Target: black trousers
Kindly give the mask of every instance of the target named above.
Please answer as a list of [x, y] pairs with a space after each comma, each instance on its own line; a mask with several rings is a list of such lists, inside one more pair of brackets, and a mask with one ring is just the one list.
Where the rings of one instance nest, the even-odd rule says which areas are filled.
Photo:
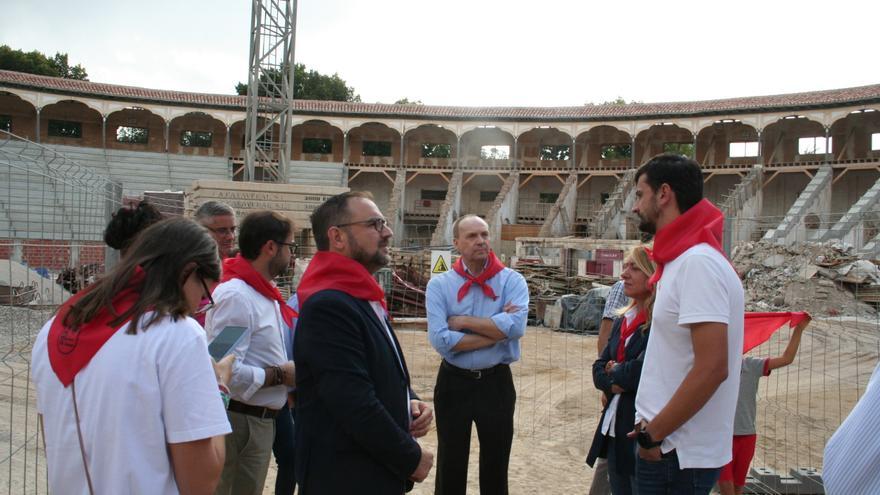
[[274, 454], [277, 466], [277, 474], [275, 486], [275, 495], [293, 495], [296, 484], [294, 473], [295, 463], [294, 459], [295, 447], [294, 443], [295, 425], [295, 410], [290, 408], [286, 402], [276, 417], [275, 437], [272, 449]]
[[434, 392], [434, 403], [438, 440], [438, 451], [435, 484], [435, 495], [464, 495], [467, 490], [467, 476], [472, 424], [476, 424], [480, 445], [479, 474], [481, 495], [508, 495], [508, 468], [514, 429], [513, 423], [516, 394], [510, 368], [506, 365], [495, 368], [491, 374], [484, 374], [479, 378], [468, 376], [441, 364]]

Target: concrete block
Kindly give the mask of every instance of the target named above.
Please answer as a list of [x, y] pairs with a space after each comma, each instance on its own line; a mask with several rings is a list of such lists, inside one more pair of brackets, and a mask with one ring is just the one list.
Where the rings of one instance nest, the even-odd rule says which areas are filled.
[[801, 494], [820, 495], [825, 493], [820, 469], [812, 467], [799, 467], [790, 469], [790, 475], [795, 478], [801, 481], [803, 486], [799, 493]]
[[777, 254], [774, 254], [764, 259], [762, 263], [765, 267], [770, 268], [774, 268], [782, 265], [785, 261], [785, 256]]

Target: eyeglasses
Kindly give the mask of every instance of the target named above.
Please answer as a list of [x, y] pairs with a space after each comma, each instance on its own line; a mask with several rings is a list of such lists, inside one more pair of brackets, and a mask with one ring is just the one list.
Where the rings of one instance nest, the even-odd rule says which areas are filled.
[[291, 255], [296, 255], [298, 250], [298, 244], [296, 243], [291, 243], [280, 241], [273, 241], [278, 244], [287, 246], [289, 250]]
[[367, 220], [351, 222], [340, 224], [334, 226], [338, 228], [359, 224], [371, 227], [380, 233], [385, 229], [388, 224], [387, 220], [384, 218], [379, 217], [373, 218]]
[[234, 235], [238, 227], [232, 226], [234, 227], [227, 227], [215, 228], [205, 227], [210, 231], [216, 234], [223, 235]]
[[211, 292], [208, 287], [207, 284], [203, 278], [197, 274], [196, 275], [200, 281], [203, 287], [205, 295], [208, 300], [208, 303], [202, 306], [195, 311], [195, 314], [201, 314], [206, 312], [214, 307], [215, 303], [212, 297]]

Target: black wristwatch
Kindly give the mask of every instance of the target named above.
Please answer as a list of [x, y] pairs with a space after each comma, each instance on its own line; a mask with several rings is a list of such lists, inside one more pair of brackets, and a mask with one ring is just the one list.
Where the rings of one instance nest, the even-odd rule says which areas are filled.
[[650, 449], [658, 447], [662, 444], [662, 441], [654, 441], [644, 426], [639, 431], [637, 435], [637, 441], [640, 447], [644, 449]]

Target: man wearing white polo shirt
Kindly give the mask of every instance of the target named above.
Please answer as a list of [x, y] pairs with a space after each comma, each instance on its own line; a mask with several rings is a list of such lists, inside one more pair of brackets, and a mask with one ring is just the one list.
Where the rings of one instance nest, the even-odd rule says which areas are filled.
[[697, 162], [680, 155], [663, 154], [650, 159], [636, 173], [636, 203], [632, 211], [640, 216], [642, 231], [656, 232], [652, 257], [659, 268], [649, 281], [656, 289], [651, 337], [648, 342], [636, 404], [636, 424], [631, 436], [636, 437], [639, 445], [636, 474], [639, 494], [708, 494], [718, 477], [721, 468], [731, 460], [734, 416], [738, 393], [743, 342], [744, 300], [742, 283], [721, 249], [723, 214], [702, 196], [703, 175]]

